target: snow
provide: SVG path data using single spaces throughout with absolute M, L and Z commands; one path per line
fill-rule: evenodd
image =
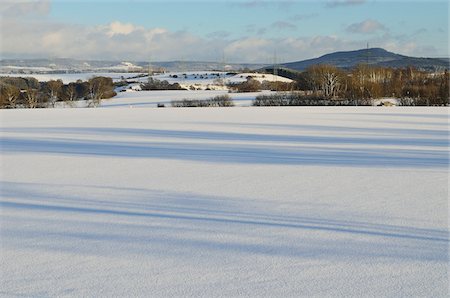
M 399 104 L 400 106 L 400 100 L 397 98 L 387 97 L 383 97 L 385 98 L 381 98 L 374 100 L 373 105 L 376 106 L 384 104 L 389 104 L 398 106 Z
M 37 67 L 25 66 L 27 67 L 19 66 L 8 65 L 6 66 L 0 66 L 0 70 L 8 72 L 13 71 L 33 72 L 40 72 L 53 71 L 54 69 L 47 67 Z
M 104 100 L 101 105 L 108 108 L 115 107 L 156 107 L 158 103 L 163 104 L 167 107 L 171 106 L 171 102 L 186 99 L 191 99 L 204 100 L 212 98 L 216 96 L 224 95 L 228 95 L 233 99 L 235 106 L 250 106 L 257 95 L 267 95 L 274 92 L 268 91 L 241 93 L 229 93 L 225 90 L 173 90 L 151 91 L 130 91 L 126 92 L 120 92 L 113 98 L 108 100 Z
M 260 82 L 267 81 L 293 82 L 292 80 L 287 78 L 271 74 L 251 73 L 242 73 L 234 74 L 226 72 L 216 71 L 188 71 L 186 72 L 169 72 L 152 76 L 152 78 L 162 81 L 167 81 L 172 84 L 174 83 L 178 83 L 184 88 L 189 89 L 192 85 L 197 89 L 204 90 L 207 88 L 213 88 L 217 90 L 227 90 L 225 85 L 230 83 L 233 84 L 245 82 L 249 76 Z M 222 80 L 221 85 L 217 80 Z
M 276 75 L 271 74 L 251 73 L 240 73 L 235 75 L 229 80 L 232 82 L 241 82 L 246 81 L 246 77 L 251 77 L 256 80 L 257 80 L 262 83 L 264 81 L 269 81 L 271 82 L 276 81 L 289 83 L 294 81 L 291 79 Z
M 113 66 L 105 67 L 101 67 L 97 68 L 98 70 L 109 71 L 107 70 L 118 72 L 118 71 L 127 72 L 135 72 L 139 71 L 142 72 L 143 70 L 143 68 L 134 64 L 130 62 L 121 62 L 120 64 Z
M 48 109 L 0 111 L 1 127 L 1 211 L 0 295 L 8 296 L 167 297 L 171 296 L 216 297 L 297 297 L 301 296 L 332 297 L 448 297 L 448 165 L 448 108 L 354 107 L 304 107 L 276 108 L 236 107 L 232 108 Z
M 292 80 L 280 76 L 276 76 L 269 74 L 250 73 L 230 74 L 226 72 L 216 71 L 191 71 L 187 72 L 170 72 L 153 75 L 152 78 L 163 81 L 165 80 L 172 84 L 177 83 L 187 88 L 191 86 L 195 86 L 200 89 L 204 90 L 208 87 L 218 88 L 216 79 L 223 79 L 223 84 L 232 83 L 237 83 L 244 82 L 249 75 L 262 83 L 264 80 L 271 81 L 292 82 Z M 115 70 L 115 72 L 91 72 L 69 73 L 57 73 L 39 74 L 35 73 L 27 74 L 0 73 L 0 76 L 21 77 L 33 77 L 40 81 L 45 81 L 61 79 L 65 84 L 76 81 L 80 79 L 85 81 L 94 76 L 100 76 L 111 77 L 115 81 L 120 81 L 122 77 L 130 81 L 135 81 L 144 83 L 148 81 L 148 76 L 136 77 L 140 75 L 145 75 L 145 73 L 127 72 L 127 70 L 133 70 L 138 67 L 126 62 L 122 62 L 122 64 L 116 66 L 104 68 L 104 70 Z M 227 89 L 224 86 L 223 90 Z M 117 72 L 121 70 L 123 72 Z

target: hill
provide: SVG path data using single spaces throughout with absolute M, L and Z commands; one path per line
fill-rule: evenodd
M 441 71 L 445 69 L 449 69 L 449 58 L 425 58 L 411 57 L 390 52 L 380 48 L 370 48 L 351 51 L 344 51 L 327 54 L 317 58 L 282 64 L 279 66 L 299 71 L 302 71 L 312 65 L 321 64 L 330 64 L 342 68 L 350 68 L 362 63 L 367 63 L 371 65 L 375 65 L 388 67 L 399 68 L 410 66 L 413 66 L 419 69 L 429 71 Z
M 5 73 L 66 73 L 89 72 L 144 72 L 148 71 L 149 65 L 149 61 L 99 61 L 59 58 L 52 59 L 8 59 L 0 60 L 0 72 Z M 181 71 L 220 70 L 256 69 L 262 67 L 263 64 L 234 63 L 225 65 L 219 62 L 187 61 L 164 61 L 160 62 L 151 62 L 149 66 L 153 69 L 159 69 L 163 68 L 167 71 Z

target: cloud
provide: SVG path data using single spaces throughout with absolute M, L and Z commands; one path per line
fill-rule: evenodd
M 383 43 L 383 46 L 386 50 L 410 56 L 419 57 L 430 57 L 434 56 L 439 55 L 438 50 L 433 46 L 426 46 L 420 45 L 415 41 L 411 40 L 406 42 L 397 42 L 394 40 L 390 40 Z
M 429 31 L 425 28 L 421 28 L 419 29 L 414 32 L 413 31 L 413 35 L 421 35 L 426 33 Z
M 316 49 L 311 49 L 311 41 L 306 38 L 290 39 L 289 41 L 278 39 L 252 37 L 232 39 L 218 35 L 212 38 L 198 36 L 186 31 L 171 31 L 164 28 L 146 28 L 115 22 L 99 26 L 86 26 L 44 22 L 30 21 L 25 22 L 14 19 L 2 20 L 2 25 L 13 29 L 5 31 L 2 35 L 3 42 L 2 53 L 3 58 L 9 58 L 32 57 L 37 58 L 60 57 L 96 60 L 130 60 L 145 61 L 151 58 L 154 61 L 166 61 L 183 59 L 188 60 L 216 61 L 221 58 L 221 53 L 225 53 L 228 62 L 265 62 L 271 59 L 275 49 L 282 47 L 279 51 L 284 59 L 295 60 L 305 58 L 316 53 Z
M 148 60 L 150 56 L 155 60 L 166 60 L 189 59 L 202 60 L 206 59 L 215 60 L 219 49 L 225 46 L 225 39 L 205 39 L 184 31 L 171 31 L 164 28 L 145 28 L 129 24 L 114 22 L 104 25 L 95 26 L 75 25 L 61 23 L 18 20 L 14 18 L 3 19 L 0 24 L 2 28 L 11 28 L 2 32 L 2 58 L 23 57 L 30 57 L 43 58 L 50 57 L 73 58 L 98 60 Z
M 289 30 L 293 30 L 297 29 L 297 26 L 291 23 L 284 21 L 277 21 L 273 23 L 272 22 L 271 27 L 275 28 L 279 30 L 283 30 L 287 29 Z
M 2 32 L 2 45 L 1 58 L 50 58 L 54 57 L 93 60 L 151 61 L 189 60 L 208 61 L 220 61 L 224 52 L 227 62 L 268 63 L 273 63 L 273 54 L 276 49 L 279 63 L 295 61 L 316 57 L 331 52 L 364 48 L 367 41 L 373 46 L 382 47 L 395 52 L 412 55 L 426 55 L 426 51 L 437 52 L 435 48 L 425 47 L 412 36 L 405 36 L 402 40 L 388 34 L 381 35 L 370 35 L 368 39 L 363 42 L 331 35 L 299 36 L 287 38 L 271 38 L 256 34 L 261 29 L 254 26 L 248 26 L 254 32 L 251 37 L 232 38 L 223 32 L 215 32 L 213 36 L 201 36 L 185 31 L 172 31 L 165 28 L 146 28 L 130 23 L 113 22 L 99 26 L 75 25 L 47 21 L 27 20 L 12 18 L 1 18 L 0 23 L 1 28 L 10 28 Z M 281 27 L 290 28 L 285 24 L 277 24 Z
M 46 15 L 49 13 L 51 4 L 49 0 L 2 0 L 0 7 L 0 16 L 6 16 L 8 17 L 30 15 Z
M 329 1 L 326 3 L 326 7 L 333 8 L 337 7 L 350 6 L 365 4 L 366 0 L 337 0 L 335 1 Z
M 207 34 L 206 37 L 209 38 L 215 38 L 213 39 L 220 38 L 228 38 L 231 34 L 230 32 L 223 30 L 218 30 L 220 31 L 215 31 Z
M 384 25 L 377 21 L 372 19 L 368 19 L 359 23 L 355 23 L 350 25 L 346 28 L 346 31 L 351 33 L 366 34 L 371 34 L 375 33 L 379 31 L 387 31 L 387 29 Z
M 267 33 L 272 30 L 280 31 L 289 30 L 296 30 L 297 26 L 296 25 L 286 21 L 278 21 L 271 23 L 269 26 L 265 27 L 258 27 L 254 24 L 248 25 L 245 28 L 246 32 L 259 36 L 265 35 Z
M 260 36 L 266 34 L 268 30 L 266 29 L 268 28 L 260 28 L 256 30 L 256 34 Z
M 291 16 L 293 17 L 288 18 L 293 21 L 300 21 L 313 18 L 319 16 L 319 14 L 317 13 L 312 13 L 310 14 L 298 14 Z
M 108 29 L 109 29 L 107 34 L 110 36 L 113 36 L 117 34 L 121 34 L 126 35 L 131 33 L 137 29 L 133 24 L 129 23 L 123 23 L 116 21 L 109 24 Z

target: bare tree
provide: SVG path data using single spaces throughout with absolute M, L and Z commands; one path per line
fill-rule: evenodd
M 330 69 L 329 70 L 324 72 L 323 74 L 324 80 L 323 88 L 325 97 L 336 97 L 338 92 L 339 91 L 341 86 L 341 82 L 340 77 L 338 72 Z
M 111 78 L 103 77 L 96 77 L 89 79 L 89 96 L 91 100 L 91 102 L 90 106 L 96 107 L 100 105 L 102 99 L 112 97 L 110 96 L 114 96 L 110 94 L 115 94 L 113 89 L 114 85 Z
M 27 90 L 25 92 L 25 97 L 27 105 L 30 108 L 36 108 L 38 105 L 38 96 L 39 94 L 37 89 L 27 88 Z
M 0 89 L 1 89 L 2 96 L 5 103 L 5 107 L 8 108 L 16 108 L 16 102 L 20 95 L 20 91 L 17 87 L 7 84 L 3 84 Z
M 315 65 L 307 68 L 307 80 L 315 93 L 321 92 L 326 98 L 336 97 L 341 89 L 341 84 L 343 80 L 343 74 L 341 70 L 334 66 L 330 65 Z
M 70 107 L 74 107 L 75 106 L 75 102 L 74 102 L 77 98 L 77 93 L 76 84 L 74 83 L 70 83 L 66 86 L 64 86 L 63 99 L 65 104 Z
M 59 99 L 63 84 L 64 83 L 60 80 L 51 80 L 47 82 L 47 85 L 49 97 L 49 101 L 53 108 L 54 106 L 55 108 L 56 103 Z

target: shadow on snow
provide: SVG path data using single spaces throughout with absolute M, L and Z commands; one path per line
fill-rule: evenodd
M 143 189 L 104 187 L 60 185 L 56 186 L 3 182 L 1 206 L 4 222 L 13 221 L 17 215 L 11 215 L 9 210 L 26 211 L 24 218 L 20 217 L 20 222 L 29 221 L 27 225 L 2 225 L 3 244 L 8 245 L 17 240 L 20 246 L 29 241 L 30 248 L 36 248 L 52 250 L 82 251 L 87 254 L 128 253 L 194 254 L 217 253 L 221 251 L 305 258 L 339 258 L 343 257 L 372 258 L 386 258 L 444 262 L 448 261 L 447 249 L 449 242 L 449 235 L 447 230 L 392 225 L 337 219 L 308 216 L 276 213 L 270 205 L 261 210 L 249 203 L 239 199 L 170 192 L 163 192 Z M 75 194 L 81 188 L 94 192 L 90 200 Z M 109 194 L 108 200 L 95 197 Z M 40 191 L 42 187 L 47 191 Z
M 423 167 L 444 168 L 448 167 L 448 137 L 436 132 L 437 138 L 424 138 L 423 136 L 407 137 L 397 134 L 386 136 L 336 136 L 332 131 L 329 136 L 257 134 L 225 132 L 193 131 L 117 128 L 22 128 L 2 129 L 3 132 L 26 133 L 40 133 L 50 137 L 12 137 L 4 136 L 1 140 L 1 151 L 5 153 L 36 153 L 70 155 L 104 156 L 128 158 L 155 158 L 223 163 L 309 165 L 392 167 Z M 87 136 L 140 137 L 140 141 L 116 141 L 112 140 L 98 141 L 76 138 L 51 137 L 52 133 L 63 134 L 67 136 L 75 135 L 79 137 Z M 163 141 L 153 141 L 152 137 L 165 140 Z M 375 148 L 381 145 L 385 148 Z

